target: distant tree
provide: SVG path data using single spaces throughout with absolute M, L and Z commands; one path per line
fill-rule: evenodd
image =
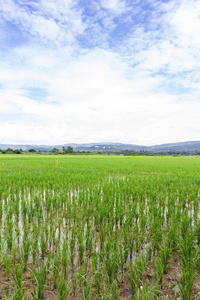
M 63 147 L 63 150 L 65 154 L 72 153 L 73 153 L 73 147 L 69 146 L 67 148 Z
M 36 150 L 34 149 L 29 149 L 28 153 L 29 152 L 36 152 Z
M 69 146 L 67 148 L 67 153 L 73 153 L 73 147 Z
M 59 149 L 58 149 L 54 147 L 52 150 L 53 155 L 54 154 L 58 154 L 59 153 Z
M 22 154 L 21 150 L 19 149 L 15 149 L 13 152 L 13 153 L 18 154 Z
M 9 148 L 7 148 L 6 153 L 9 154 L 13 154 L 13 149 Z

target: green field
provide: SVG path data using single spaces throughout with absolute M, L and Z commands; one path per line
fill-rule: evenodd
M 200 157 L 154 157 L 98 156 L 8 155 L 0 155 L 0 299 L 61 299 L 184 299 L 200 299 L 200 260 L 199 256 L 200 244 Z

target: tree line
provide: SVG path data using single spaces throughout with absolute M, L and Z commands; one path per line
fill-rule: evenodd
M 41 151 L 41 150 L 38 151 L 34 149 L 30 149 L 26 151 L 20 148 L 21 149 L 16 149 L 8 148 L 5 150 L 0 149 L 0 154 L 44 154 L 63 155 L 70 154 L 74 155 L 89 154 L 93 155 L 96 154 L 105 154 L 109 155 L 112 154 L 116 155 L 133 156 L 152 156 L 167 155 L 171 155 L 175 156 L 182 155 L 187 156 L 191 155 L 196 156 L 200 156 L 200 151 L 157 151 L 143 150 L 135 151 L 131 150 L 115 151 L 108 151 L 110 152 L 104 151 L 99 151 L 97 152 L 81 150 L 74 151 L 73 147 L 72 146 L 65 147 L 63 147 L 62 151 L 55 147 L 51 150 L 49 151 L 45 150 Z
M 71 154 L 93 154 L 93 152 L 89 151 L 74 151 L 73 147 L 69 146 L 66 149 L 64 146 L 62 150 L 58 150 L 60 149 L 54 147 L 53 149 L 49 151 L 45 150 L 41 151 L 41 150 L 38 151 L 34 149 L 24 150 L 20 148 L 21 149 L 16 149 L 8 148 L 5 150 L 0 149 L 0 154 L 52 154 L 56 155 Z M 97 153 L 101 154 L 100 151 Z

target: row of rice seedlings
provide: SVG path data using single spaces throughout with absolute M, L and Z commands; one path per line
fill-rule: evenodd
M 199 250 L 195 249 L 195 233 L 191 227 L 192 218 L 187 215 L 185 215 L 182 220 L 181 223 L 181 235 L 179 238 L 179 249 L 181 261 L 181 277 L 179 281 L 178 280 L 178 284 L 180 288 L 182 299 L 184 300 L 188 299 L 188 300 L 192 299 L 192 292 L 197 269 L 196 267 L 199 260 L 199 254 L 200 254 Z
M 40 289 L 40 285 L 46 286 L 39 278 L 42 273 L 44 260 L 49 259 L 49 268 L 44 270 L 47 274 L 52 273 L 53 288 L 65 292 L 65 279 L 70 278 L 74 293 L 81 287 L 84 297 L 91 295 L 92 283 L 87 287 L 84 283 L 87 277 L 88 282 L 95 282 L 95 294 L 102 296 L 106 291 L 117 298 L 117 292 L 116 281 L 123 278 L 128 273 L 133 275 L 129 281 L 133 285 L 137 281 L 135 291 L 132 287 L 132 294 L 137 297 L 148 293 L 152 290 L 147 283 L 143 283 L 143 293 L 140 289 L 140 285 L 143 275 L 154 255 L 159 257 L 154 260 L 155 273 L 159 274 L 157 279 L 161 289 L 163 275 L 166 271 L 168 260 L 172 250 L 176 248 L 181 249 L 181 243 L 175 238 L 180 229 L 175 225 L 178 220 L 184 220 L 183 214 L 190 215 L 194 223 L 190 224 L 196 234 L 194 240 L 194 250 L 198 234 L 198 213 L 193 213 L 194 207 L 199 210 L 197 203 L 198 197 L 197 193 L 191 198 L 187 191 L 177 192 L 180 187 L 176 186 L 166 188 L 166 181 L 162 181 L 163 177 L 153 178 L 144 176 L 138 177 L 126 176 L 121 179 L 117 177 L 101 180 L 96 185 L 90 186 L 85 182 L 85 187 L 78 188 L 72 179 L 60 186 L 53 183 L 55 176 L 49 177 L 46 182 L 43 177 L 40 186 L 37 180 L 37 188 L 31 181 L 31 177 L 27 180 L 21 190 L 13 188 L 4 200 L 2 207 L 3 226 L 1 239 L 4 251 L 4 263 L 8 272 L 17 261 L 23 260 L 23 272 L 29 270 L 32 275 L 32 297 L 43 297 L 46 288 Z M 89 269 L 81 277 L 84 263 L 89 260 L 94 275 L 88 275 Z M 14 278 L 12 274 L 8 273 L 7 278 Z M 100 280 L 103 274 L 104 286 Z M 29 189 L 24 187 L 30 183 Z M 168 239 L 165 238 L 168 232 Z M 185 197 L 183 202 L 181 197 Z M 130 272 L 134 271 L 134 275 Z

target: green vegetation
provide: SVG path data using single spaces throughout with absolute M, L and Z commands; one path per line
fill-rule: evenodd
M 104 146 L 101 152 L 95 148 L 91 147 L 87 151 L 83 150 L 74 150 L 72 146 L 62 147 L 62 150 L 59 150 L 59 149 L 55 147 L 51 149 L 49 147 L 44 149 L 43 150 L 42 145 L 40 150 L 36 150 L 32 148 L 28 150 L 7 148 L 8 149 L 4 150 L 0 149 L 0 154 L 22 154 L 27 155 L 34 154 L 55 155 L 89 155 L 101 154 L 112 155 L 136 156 L 191 156 L 198 156 L 200 155 L 200 151 L 198 150 L 192 150 L 192 148 L 187 150 L 183 150 L 184 148 L 181 150 L 150 150 L 152 149 L 143 150 L 137 149 L 139 150 L 120 150 L 119 148 L 113 149 L 109 149 L 110 147 L 105 148 Z
M 16 149 L 14 150 L 10 148 L 8 148 L 5 150 L 0 149 L 0 153 L 3 154 L 22 154 L 23 152 L 23 150 L 21 149 Z M 34 151 L 35 153 L 35 150 Z
M 78 156 L 68 155 L 9 155 L 5 154 L 0 157 L 0 298 L 21 300 L 26 299 L 69 299 L 124 299 L 176 299 L 180 297 L 185 300 L 198 299 L 200 291 L 198 283 L 200 274 L 200 160 L 196 157 L 156 157 L 85 155 Z

